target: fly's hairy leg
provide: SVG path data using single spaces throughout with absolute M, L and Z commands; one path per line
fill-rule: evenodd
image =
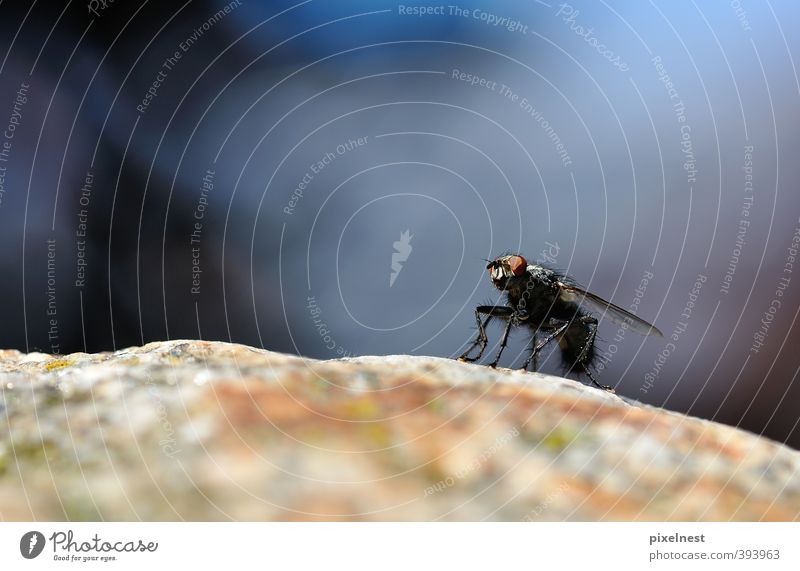
M 538 367 L 538 355 L 545 346 L 555 339 L 565 331 L 569 325 L 569 322 L 550 318 L 548 328 L 553 330 L 543 338 L 539 343 L 535 343 L 535 336 L 531 345 L 532 349 L 530 355 L 521 368 L 522 369 L 526 370 L 532 360 L 534 363 L 534 372 Z
M 583 365 L 583 372 L 589 377 L 593 384 L 599 388 L 611 393 L 615 393 L 615 389 L 610 386 L 601 384 L 596 380 L 594 376 L 586 365 Z
M 589 352 L 593 347 L 597 331 L 598 324 L 597 319 L 592 316 L 587 315 L 580 318 L 580 323 L 586 325 L 588 334 L 579 354 L 576 360 L 579 363 L 584 364 L 585 361 Z
M 506 346 L 509 335 L 512 328 L 528 318 L 527 312 L 512 311 L 510 317 L 508 318 L 504 332 L 498 352 L 493 362 L 487 365 L 495 369 Z
M 519 369 L 527 372 L 528 367 L 532 364 L 532 371 L 534 372 L 538 371 L 538 352 L 534 351 L 536 343 L 538 331 L 537 329 L 533 334 L 533 337 L 530 344 L 530 352 L 528 357 L 524 363 Z
M 578 357 L 576 361 L 581 366 L 583 370 L 595 386 L 604 390 L 614 393 L 614 389 L 609 386 L 600 384 L 595 378 L 589 369 L 588 364 L 584 362 L 595 341 L 598 325 L 597 319 L 592 316 L 586 316 L 582 317 L 581 322 L 585 324 L 589 333 Z
M 486 334 L 485 328 L 493 317 L 497 317 L 503 319 L 510 319 L 513 314 L 512 308 L 501 306 L 478 306 L 475 310 L 475 316 L 478 327 L 478 336 L 472 344 L 459 358 L 460 361 L 473 362 L 479 360 L 482 356 L 488 344 L 488 337 Z M 480 344 L 480 349 L 478 353 L 475 357 L 469 357 L 469 354 Z M 482 314 L 487 316 L 485 320 L 481 320 Z

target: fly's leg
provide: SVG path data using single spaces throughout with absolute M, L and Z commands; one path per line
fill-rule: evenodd
M 512 311 L 508 318 L 504 332 L 498 352 L 494 361 L 488 365 L 489 367 L 496 368 L 497 365 L 503 352 L 506 347 L 511 328 L 528 319 L 529 315 L 526 311 Z
M 549 323 L 549 328 L 555 328 L 546 337 L 537 344 L 535 341 L 531 343 L 532 349 L 530 355 L 521 368 L 526 371 L 531 361 L 534 363 L 534 372 L 538 367 L 538 355 L 543 348 L 566 330 L 570 323 L 566 321 L 551 319 Z
M 529 356 L 519 370 L 526 371 L 532 362 L 532 371 L 535 372 L 538 370 L 538 353 L 534 351 L 536 340 L 536 335 L 535 333 L 531 343 Z
M 538 352 L 535 352 L 536 342 L 539 329 L 538 329 L 533 332 L 533 334 L 529 349 L 530 352 L 528 357 L 523 364 L 518 370 L 527 371 L 530 364 L 533 363 L 532 371 L 535 372 L 538 370 Z
M 478 336 L 464 353 L 458 358 L 460 361 L 473 362 L 480 359 L 488 343 L 488 338 L 485 332 L 485 328 L 493 316 L 489 315 L 482 322 L 479 311 L 480 307 L 475 311 L 476 320 L 478 327 Z M 478 354 L 476 357 L 470 357 L 468 356 L 479 343 L 481 347 Z
M 486 334 L 485 329 L 492 317 L 497 317 L 503 319 L 508 319 L 512 316 L 513 312 L 512 308 L 501 306 L 478 306 L 475 310 L 475 315 L 478 328 L 478 336 L 472 344 L 459 358 L 460 361 L 473 362 L 479 360 L 482 356 L 488 343 L 488 338 Z M 477 345 L 480 345 L 480 349 L 476 357 L 473 358 L 468 356 Z M 481 321 L 481 315 L 487 315 L 485 320 Z
M 595 341 L 598 325 L 597 319 L 590 315 L 582 316 L 580 322 L 587 326 L 588 335 L 584 344 L 576 360 L 581 366 L 583 370 L 595 386 L 609 392 L 614 393 L 615 391 L 612 387 L 600 384 L 593 376 L 587 364 L 584 362 Z
M 511 329 L 514 323 L 514 319 L 508 319 L 501 342 L 499 350 L 494 361 L 488 365 L 489 367 L 496 368 L 500 358 L 507 344 L 507 340 Z
M 583 365 L 583 370 L 590 379 L 595 386 L 606 391 L 611 393 L 615 393 L 615 389 L 613 387 L 601 384 L 596 380 L 586 365 Z

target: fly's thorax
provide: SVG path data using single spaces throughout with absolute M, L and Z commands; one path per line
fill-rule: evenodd
M 530 272 L 516 281 L 508 296 L 508 301 L 517 311 L 524 312 L 530 316 L 531 323 L 545 320 L 558 305 L 558 290 L 554 283 L 547 274 Z
M 509 278 L 506 283 L 506 290 L 509 302 L 513 306 L 518 309 L 524 309 L 531 299 L 535 294 L 536 284 L 530 275 L 526 274 L 521 276 L 513 276 Z
M 555 279 L 555 275 L 553 271 L 549 269 L 539 265 L 535 264 L 528 264 L 526 270 L 528 274 L 534 277 L 534 279 L 545 282 L 551 282 Z

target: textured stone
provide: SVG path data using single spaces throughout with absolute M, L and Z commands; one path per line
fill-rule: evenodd
M 653 408 L 565 379 L 538 374 L 493 369 L 439 358 L 396 356 L 317 361 L 226 343 L 172 340 L 106 354 L 57 356 L 0 351 L 0 518 L 7 520 L 332 520 L 793 520 L 800 516 L 800 452 L 737 429 Z

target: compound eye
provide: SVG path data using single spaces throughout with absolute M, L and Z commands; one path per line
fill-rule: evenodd
M 521 256 L 516 255 L 512 256 L 509 256 L 507 262 L 513 274 L 517 276 L 521 275 L 525 273 L 527 269 L 527 261 Z

